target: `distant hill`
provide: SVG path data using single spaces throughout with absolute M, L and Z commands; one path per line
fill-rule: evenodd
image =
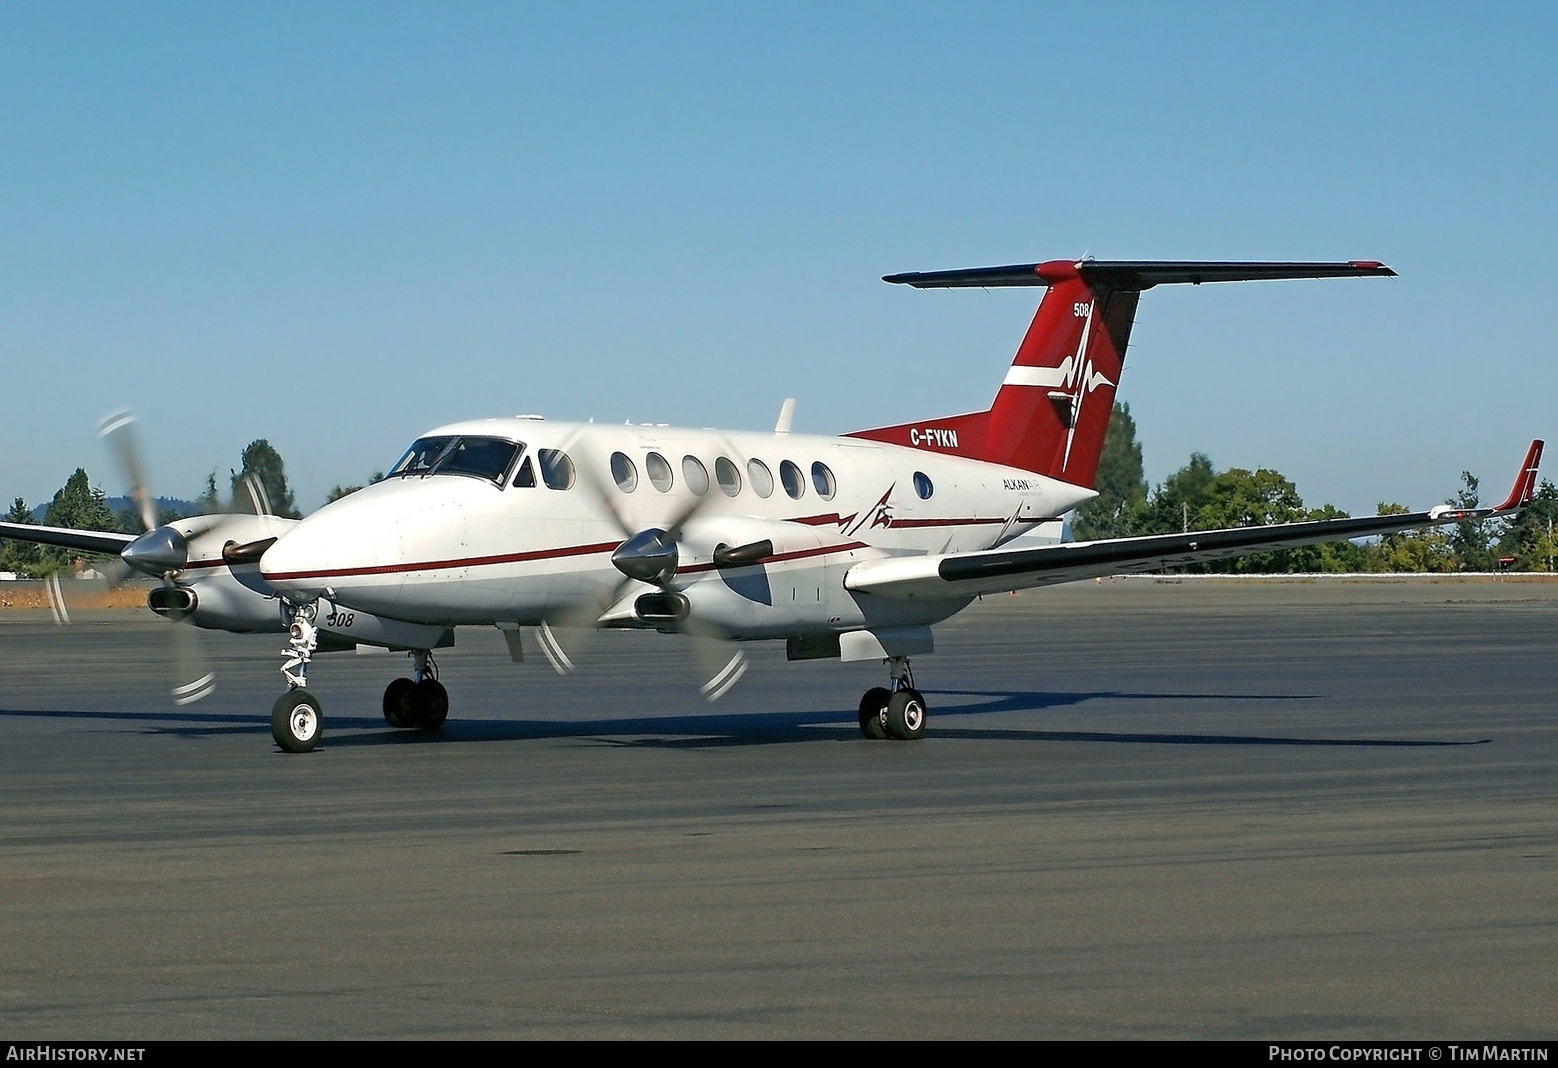
M 187 516 L 200 514 L 200 508 L 197 503 L 181 499 L 158 497 L 156 503 L 159 514 L 174 513 L 178 516 Z M 110 511 L 117 515 L 136 512 L 133 500 L 128 496 L 106 497 L 106 503 Z M 42 524 L 48 508 L 48 502 L 35 507 L 31 514 L 38 523 Z

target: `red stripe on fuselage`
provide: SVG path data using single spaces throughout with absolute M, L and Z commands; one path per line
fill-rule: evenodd
M 322 578 L 443 570 L 465 567 L 487 566 L 544 559 L 551 559 L 611 552 L 619 547 L 619 541 L 503 555 L 400 564 L 300 572 L 265 574 L 265 579 L 283 581 L 291 579 Z M 869 547 L 864 542 L 850 542 L 774 555 L 758 562 L 766 564 Z M 713 569 L 714 564 L 710 563 L 677 569 L 680 574 L 694 573 Z
M 282 580 L 312 578 L 328 578 L 349 576 L 444 570 L 462 567 L 484 566 L 612 552 L 620 546 L 620 541 L 491 556 L 313 571 L 278 573 L 261 573 L 268 580 Z

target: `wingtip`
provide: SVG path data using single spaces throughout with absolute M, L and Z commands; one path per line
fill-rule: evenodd
M 1543 439 L 1533 439 L 1508 498 L 1493 511 L 1497 514 L 1518 509 L 1529 503 L 1534 497 L 1537 489 L 1540 460 L 1545 446 Z

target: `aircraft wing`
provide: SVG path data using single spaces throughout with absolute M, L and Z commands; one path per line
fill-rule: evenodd
M 50 527 L 28 524 L 17 524 L 0 522 L 0 539 L 6 538 L 55 546 L 81 551 L 111 555 L 117 555 L 136 538 L 129 534 Z
M 1101 576 L 1152 571 L 1167 567 L 1225 559 L 1262 551 L 1297 547 L 1491 517 L 1518 511 L 1534 496 L 1543 441 L 1534 441 L 1509 497 L 1497 507 L 1466 510 L 1443 504 L 1425 512 L 1327 520 L 1077 542 L 1023 549 L 1004 549 L 869 561 L 854 566 L 845 577 L 845 587 L 852 591 L 903 599 L 935 599 L 1019 590 Z

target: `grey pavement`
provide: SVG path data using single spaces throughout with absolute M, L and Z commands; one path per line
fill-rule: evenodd
M 690 656 L 673 636 L 604 634 L 574 678 L 554 678 L 532 641 L 525 665 L 510 664 L 497 631 L 466 630 L 440 660 L 452 717 L 436 736 L 388 729 L 378 697 L 404 658 L 334 654 L 317 660 L 310 680 L 328 715 L 324 744 L 304 757 L 281 754 L 269 738 L 268 709 L 280 689 L 280 636 L 206 636 L 221 677 L 213 698 L 182 710 L 167 701 L 169 626 L 141 612 L 77 613 L 78 625 L 57 629 L 40 613 L 0 612 L 0 1039 L 674 1037 L 1552 1038 L 1558 1029 L 1558 701 L 1558 582 L 1246 582 L 1133 579 L 987 599 L 938 630 L 938 652 L 914 663 L 933 718 L 921 743 L 866 742 L 853 721 L 860 692 L 886 679 L 877 665 L 785 664 L 781 648 L 756 647 L 751 672 L 722 703 L 702 703 Z

